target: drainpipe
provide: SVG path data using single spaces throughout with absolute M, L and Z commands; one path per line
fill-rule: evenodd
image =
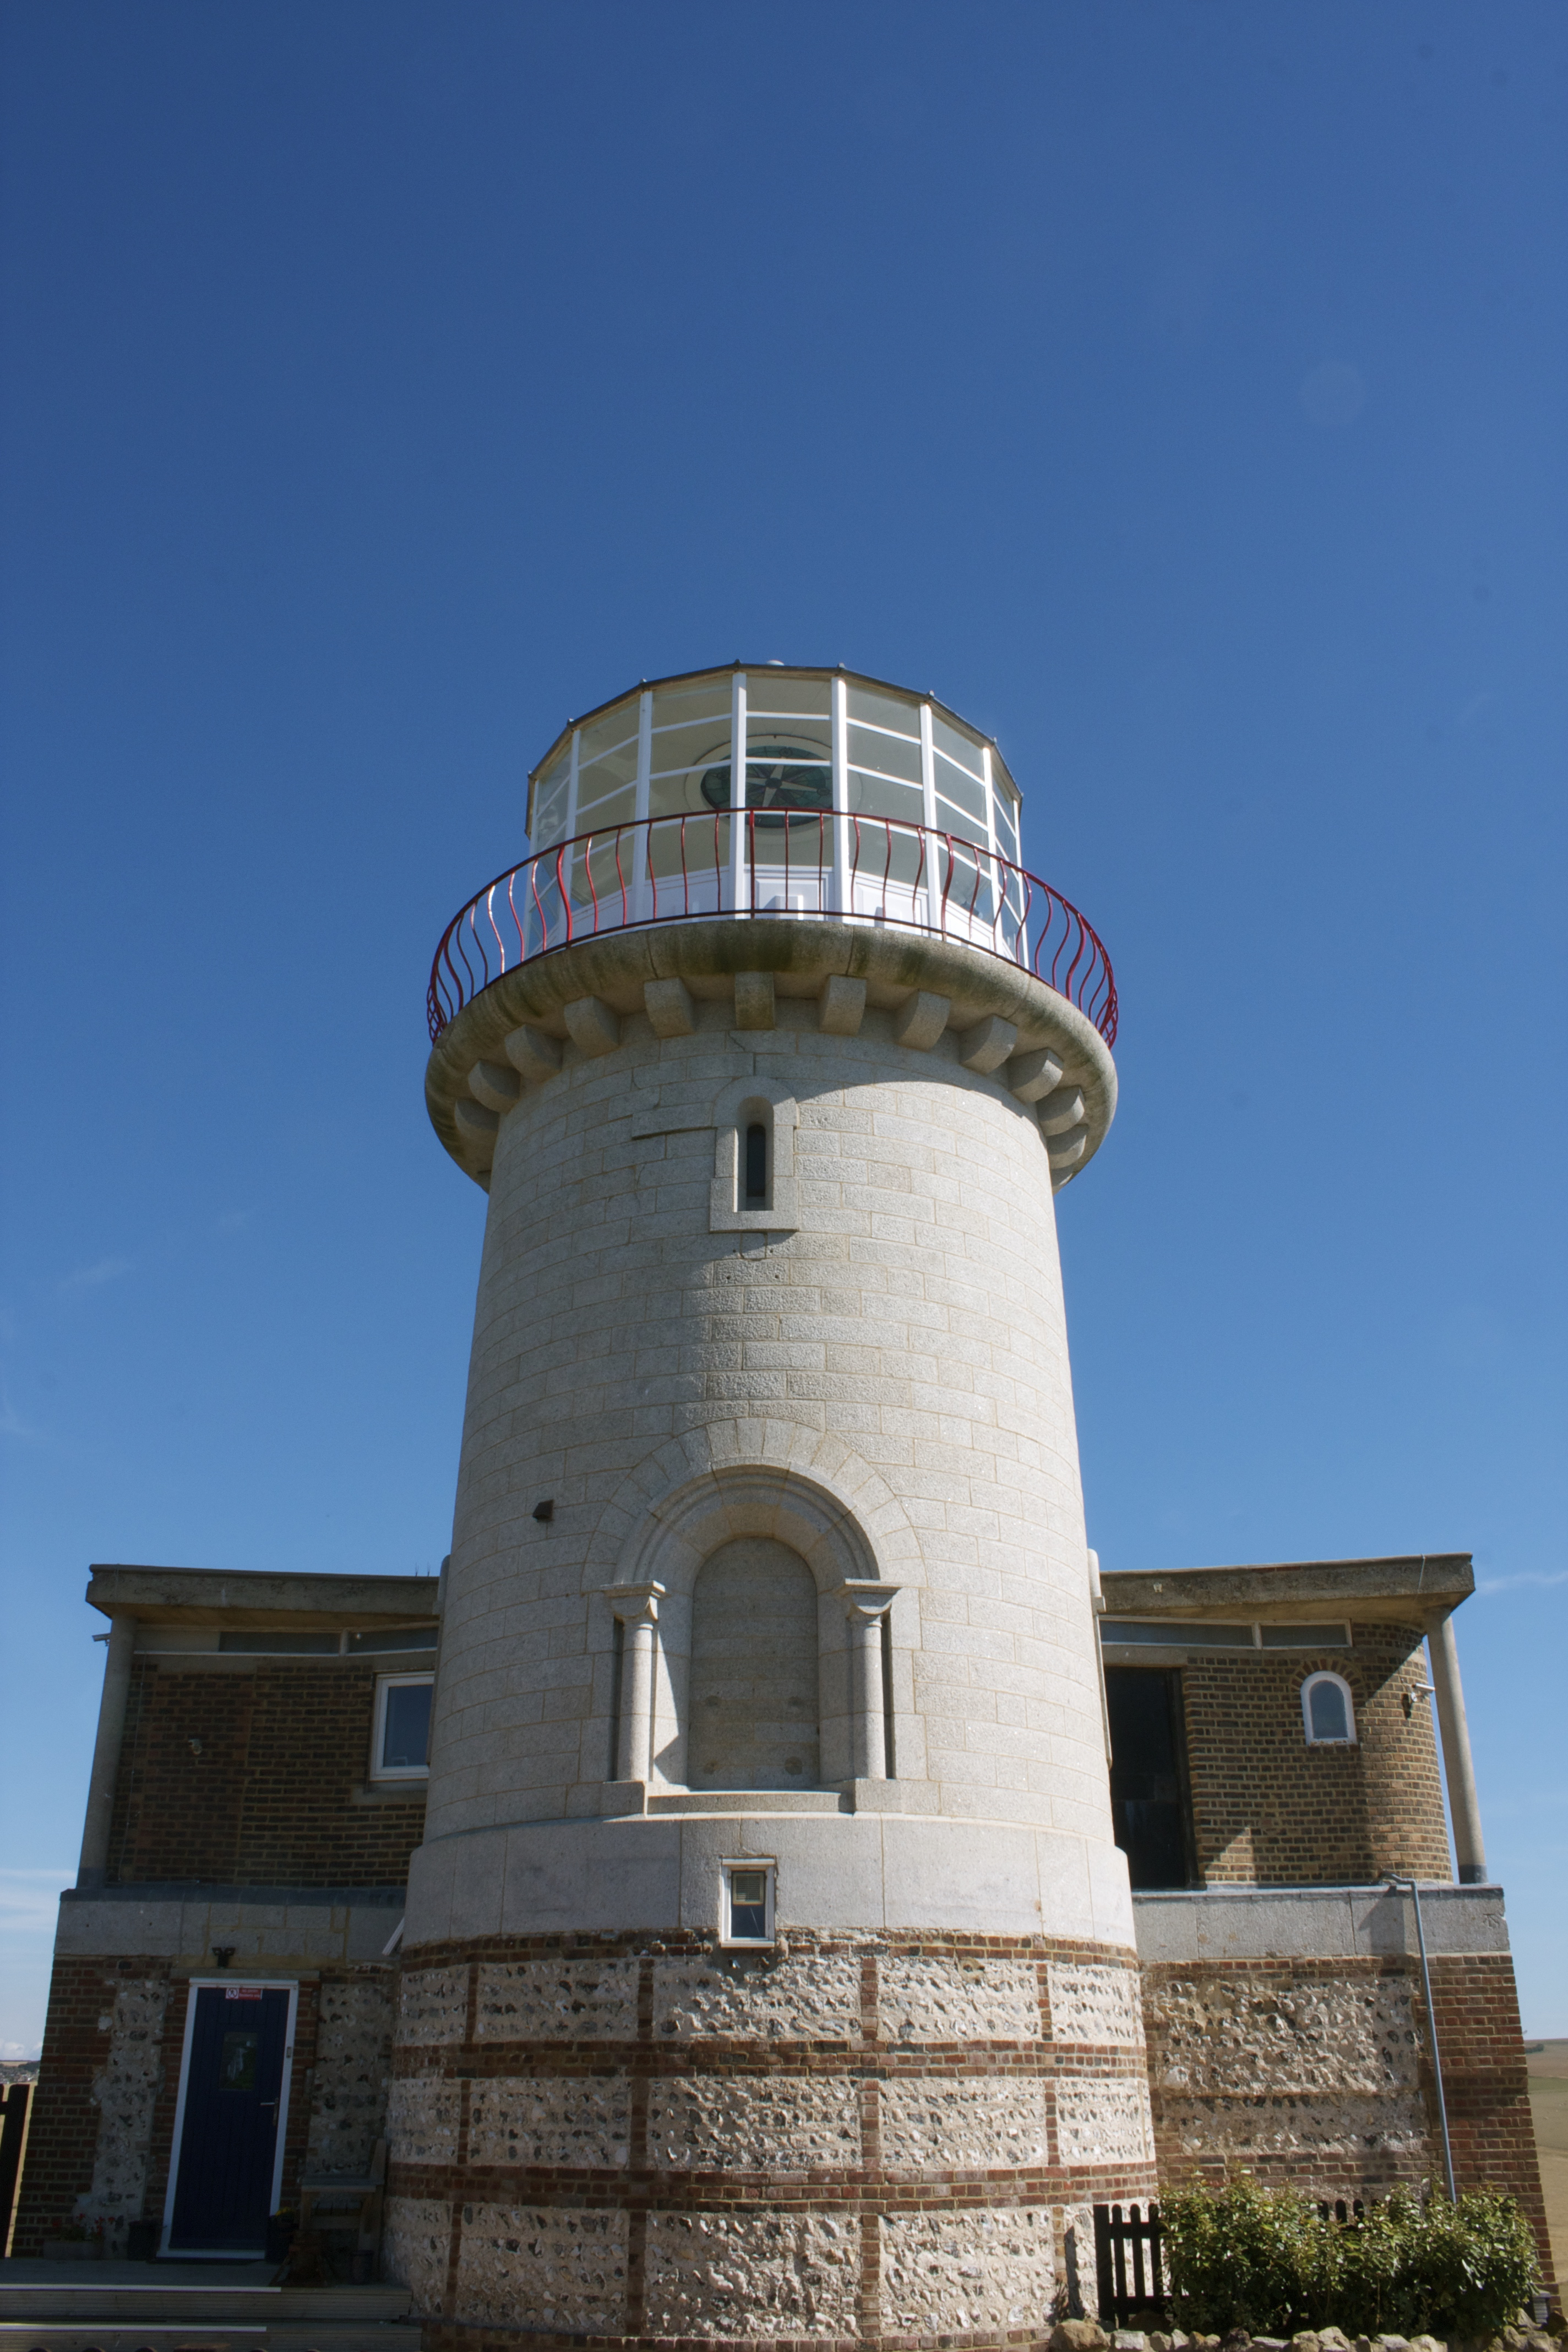
M 1428 1630 L 1428 1646 L 1452 1823 L 1458 1882 L 1462 1885 L 1488 1884 L 1479 1813 L 1463 1695 L 1451 1615 L 1446 1615 Z
M 1427 2020 L 1443 2150 L 1447 2191 L 1450 2203 L 1456 2201 L 1456 2184 L 1436 2024 L 1418 1886 L 1414 1877 L 1405 1881 L 1391 1874 L 1386 1882 L 1394 1891 L 1408 1890 L 1414 1905 L 1421 1971 Z
M 86 1894 L 102 1889 L 107 1873 L 114 1799 L 129 1696 L 137 1621 L 130 1614 L 115 1614 L 107 1639 L 106 1665 L 78 1873 L 77 1892 Z

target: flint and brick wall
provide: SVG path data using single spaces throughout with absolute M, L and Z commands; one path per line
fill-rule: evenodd
M 135 2218 L 161 2218 L 166 2192 L 191 1972 L 156 1956 L 113 1959 L 59 1955 L 54 1965 L 37 2099 L 32 2120 L 14 2245 L 16 2255 L 37 2253 L 63 2223 L 79 2215 L 104 2221 L 110 2249 L 123 2248 L 124 2225 Z M 397 1971 L 391 1963 L 300 1972 L 285 2149 L 282 2201 L 293 2202 L 301 2168 L 363 2173 L 384 2127 Z
M 447 2346 L 512 2329 L 626 2336 L 888 2341 L 942 2334 L 977 2347 L 1046 2333 L 1058 2291 L 1093 2287 L 1091 2202 L 1152 2194 L 1154 2177 L 1135 1969 L 1095 1948 L 998 1937 L 839 1938 L 790 1936 L 787 1951 L 722 1954 L 696 1940 L 517 1938 L 421 1953 L 405 1977 L 390 2130 L 394 2152 L 386 2259 Z
M 1357 1624 L 1352 1649 L 1190 1654 L 1182 1673 L 1194 1839 L 1200 1876 L 1205 1883 L 1290 1885 L 1371 1884 L 1393 1870 L 1429 1880 L 1451 1876 L 1438 1758 L 1429 1701 L 1417 1696 L 1407 1717 L 1402 1696 L 1426 1679 L 1420 1632 L 1406 1625 Z M 1352 1747 L 1310 1746 L 1304 1738 L 1300 1691 L 1310 1675 L 1325 1669 L 1343 1677 L 1354 1696 L 1357 1739 Z
M 226 1885 L 395 1885 L 406 1880 L 409 1855 L 423 1835 L 425 1789 L 367 1790 L 376 1669 L 353 1659 L 136 1658 L 116 1791 L 109 1864 L 110 1883 L 192 1882 Z
M 1401 1958 L 1161 1962 L 1142 1970 L 1153 2122 L 1161 2181 L 1166 2190 L 1196 2176 L 1216 2184 L 1237 2165 L 1273 2186 L 1291 2185 L 1319 2199 L 1381 2198 L 1397 2184 L 1442 2183 L 1443 2165 L 1429 2030 L 1417 1961 Z M 1548 2276 L 1552 2270 L 1510 1956 L 1499 1952 L 1433 1958 L 1430 1968 L 1458 2190 L 1499 2187 L 1516 2196 L 1534 2226 Z

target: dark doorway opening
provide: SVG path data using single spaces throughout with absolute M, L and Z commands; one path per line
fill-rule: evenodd
M 237 1986 L 196 1988 L 168 2251 L 259 2254 L 265 2244 L 271 2208 L 290 2003 L 288 1988 Z
M 1128 1856 L 1131 1887 L 1138 1891 L 1184 1887 L 1196 1882 L 1195 1855 L 1187 1775 L 1180 1674 L 1173 1670 L 1107 1667 L 1106 1683 L 1111 1744 L 1110 1780 L 1115 1842 Z

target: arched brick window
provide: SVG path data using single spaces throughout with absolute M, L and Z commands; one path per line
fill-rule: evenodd
M 1305 1738 L 1310 1746 L 1351 1746 L 1356 1741 L 1353 1699 L 1348 1684 L 1339 1674 L 1321 1672 L 1310 1675 L 1302 1686 L 1301 1700 Z

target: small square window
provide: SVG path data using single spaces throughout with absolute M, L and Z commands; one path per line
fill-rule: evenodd
M 428 1745 L 433 1684 L 433 1675 L 386 1675 L 377 1678 L 372 1771 L 373 1780 L 426 1779 Z
M 773 1864 L 736 1863 L 723 1864 L 723 1915 L 721 1942 L 733 1946 L 770 1946 L 773 1940 L 773 1898 L 774 1869 Z

